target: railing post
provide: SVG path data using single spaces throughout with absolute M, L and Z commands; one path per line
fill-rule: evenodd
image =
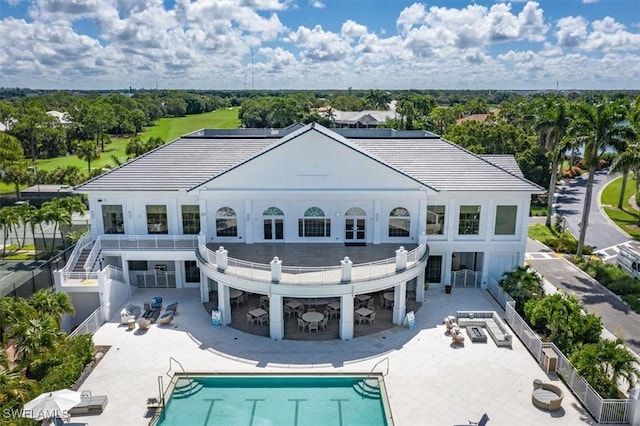
M 274 283 L 279 283 L 281 279 L 282 275 L 282 262 L 276 255 L 270 263 L 271 269 L 271 282 Z
M 407 252 L 403 246 L 400 246 L 398 250 L 396 250 L 396 271 L 401 271 L 406 269 L 407 263 Z
M 350 258 L 345 256 L 345 257 L 341 262 L 342 269 L 341 278 L 341 283 L 346 283 L 351 282 L 352 278 L 352 266 L 353 262 L 349 259 Z
M 223 248 L 225 247 L 221 246 L 220 246 L 218 250 L 216 252 L 216 261 L 217 269 L 222 272 L 226 270 L 228 266 L 228 251 Z
M 631 401 L 630 407 L 629 422 L 630 424 L 635 425 L 640 424 L 640 388 L 635 387 L 629 391 L 629 398 Z

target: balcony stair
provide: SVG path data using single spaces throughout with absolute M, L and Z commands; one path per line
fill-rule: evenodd
M 78 258 L 73 268 L 73 272 L 85 272 L 84 265 L 91 252 L 92 247 L 86 247 L 81 253 Z M 91 267 L 90 271 L 93 271 L 97 262 L 101 255 L 99 254 Z

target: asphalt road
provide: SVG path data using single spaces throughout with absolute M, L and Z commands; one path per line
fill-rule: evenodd
M 590 213 L 585 240 L 585 244 L 593 247 L 595 251 L 605 250 L 629 240 L 631 238 L 610 222 L 607 216 L 603 214 L 599 202 L 601 189 L 618 176 L 609 176 L 606 171 L 596 172 L 594 184 Z M 579 234 L 579 227 L 582 217 L 587 180 L 587 176 L 573 179 L 558 187 L 557 191 L 558 197 L 556 202 L 558 206 L 556 211 L 566 219 L 566 228 L 577 238 Z
M 547 281 L 568 294 L 573 294 L 581 300 L 588 312 L 598 314 L 602 319 L 605 329 L 614 335 L 622 337 L 636 354 L 640 355 L 640 315 L 634 312 L 615 295 L 563 257 L 556 255 L 547 247 L 529 238 L 527 246 L 528 261 Z M 630 240 L 628 236 L 617 228 L 602 212 L 599 205 L 600 191 L 611 179 L 604 171 L 596 175 L 592 204 L 585 243 L 611 259 L 615 259 L 615 246 Z M 557 212 L 566 217 L 567 229 L 577 237 L 581 218 L 587 178 L 574 179 L 559 188 Z

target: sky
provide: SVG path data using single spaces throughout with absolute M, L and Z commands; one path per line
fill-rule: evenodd
M 26 87 L 36 89 L 216 89 L 524 89 L 617 89 L 640 90 L 640 0 L 604 0 L 474 1 L 440 0 L 424 2 L 397 0 L 0 0 L 0 87 Z

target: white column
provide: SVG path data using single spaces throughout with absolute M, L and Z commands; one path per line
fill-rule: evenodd
M 269 311 L 270 331 L 270 335 L 271 339 L 276 340 L 282 340 L 284 337 L 284 328 L 283 305 L 283 297 L 279 295 L 271 295 L 269 298 Z
M 406 312 L 406 282 L 402 282 L 394 287 L 394 296 L 393 319 L 393 323 L 397 325 L 403 325 L 404 319 Z
M 204 303 L 209 302 L 209 281 L 207 276 L 202 272 L 200 272 L 200 286 L 201 302 Z
M 425 289 L 424 288 L 425 284 L 426 272 L 423 268 L 421 272 L 416 279 L 417 280 L 416 285 L 416 301 L 422 303 L 424 300 Z
M 203 199 L 199 200 L 200 222 L 200 233 L 201 233 L 207 237 L 207 201 Z M 206 240 L 209 238 L 205 238 L 205 242 L 206 244 Z
M 176 288 L 183 288 L 185 287 L 185 283 L 184 262 L 182 261 L 175 261 L 174 264 L 175 270 L 175 274 Z
M 250 244 L 254 243 L 253 230 L 253 222 L 252 215 L 253 217 L 252 206 L 252 201 L 246 198 L 244 206 L 246 220 L 245 223 L 245 243 Z
M 373 236 L 373 244 L 380 244 L 383 233 L 382 226 L 383 220 L 381 212 L 381 200 L 374 200 L 374 213 Z
M 179 216 L 178 211 L 177 201 L 174 197 L 168 200 L 167 206 L 168 234 L 180 234 L 181 227 L 178 223 Z
M 631 401 L 631 406 L 630 425 L 640 425 L 640 388 L 636 387 L 629 391 L 629 398 Z
M 418 228 L 418 234 L 421 235 L 425 233 L 426 233 L 426 229 L 427 211 L 428 207 L 427 206 L 427 199 L 423 199 L 419 201 Z M 426 192 L 425 195 L 426 197 Z
M 231 304 L 229 296 L 229 286 L 225 285 L 218 281 L 218 310 L 221 314 L 221 323 L 227 325 L 231 323 Z
M 340 336 L 342 340 L 349 340 L 353 338 L 354 318 L 354 299 L 352 295 L 346 295 L 340 297 L 340 319 L 339 328 Z

